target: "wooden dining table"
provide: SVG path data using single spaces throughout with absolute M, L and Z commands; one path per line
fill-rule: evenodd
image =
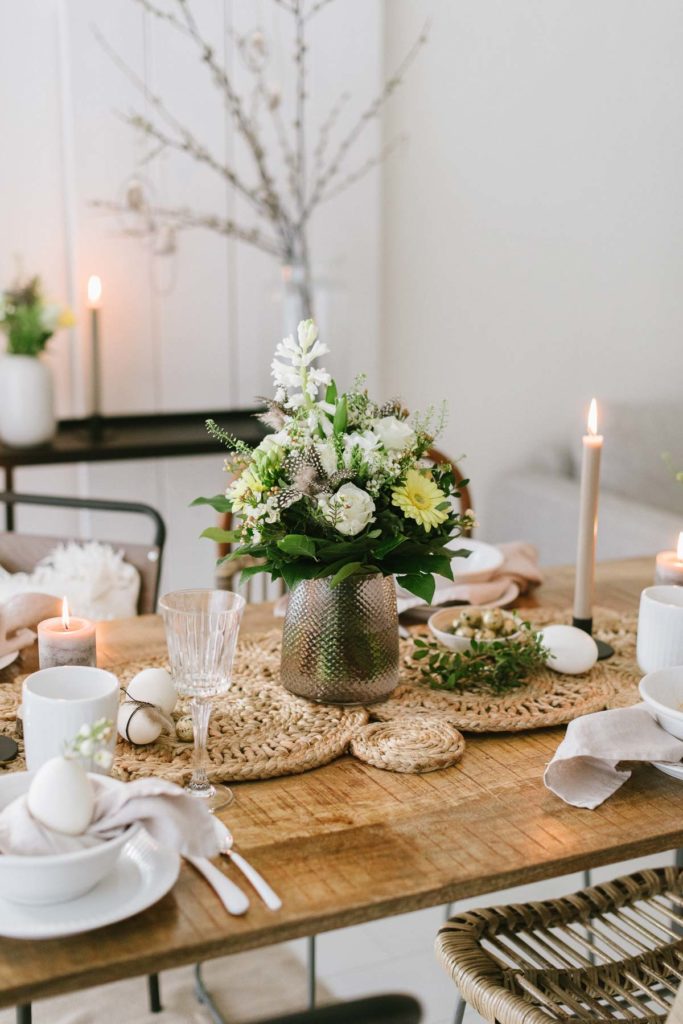
M 223 814 L 234 834 L 237 848 L 260 870 L 283 899 L 282 910 L 272 913 L 255 896 L 245 917 L 230 917 L 204 880 L 191 868 L 184 865 L 175 888 L 154 907 L 122 923 L 66 939 L 39 941 L 0 940 L 0 1006 L 19 1004 L 117 979 L 139 975 L 414 910 L 683 846 L 683 787 L 648 765 L 636 767 L 630 780 L 608 801 L 594 811 L 567 806 L 543 787 L 542 774 L 564 731 L 553 728 L 525 733 L 468 736 L 465 755 L 457 766 L 423 775 L 402 775 L 379 770 L 348 757 L 300 775 L 234 785 L 235 801 Z M 155 615 L 98 625 L 99 662 L 106 667 L 164 652 L 163 626 Z M 650 558 L 600 564 L 597 569 L 596 600 L 600 605 L 633 614 L 642 588 L 651 582 L 655 562 Z M 546 581 L 525 603 L 564 608 L 570 603 L 574 571 L 563 567 L 546 571 Z M 272 607 L 252 606 L 245 613 L 243 632 L 273 629 Z M 238 883 L 244 881 L 227 861 L 220 867 Z M 28 653 L 21 669 L 31 670 L 33 654 Z

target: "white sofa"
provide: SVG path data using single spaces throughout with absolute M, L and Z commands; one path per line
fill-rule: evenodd
M 604 418 L 605 445 L 603 450 L 599 515 L 598 559 L 606 559 L 653 554 L 657 551 L 674 547 L 683 525 L 683 485 L 675 480 L 674 469 L 683 469 L 683 405 L 619 404 L 605 405 Z M 525 539 L 538 546 L 542 565 L 569 563 L 575 560 L 578 513 L 581 446 L 577 438 L 558 449 L 549 462 L 532 464 L 497 481 L 489 501 L 488 534 L 498 541 Z M 670 465 L 661 457 L 668 452 L 671 459 Z

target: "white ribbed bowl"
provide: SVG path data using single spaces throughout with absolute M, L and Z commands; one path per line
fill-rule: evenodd
M 123 847 L 141 828 L 135 823 L 118 837 L 88 849 L 62 854 L 51 854 L 40 856 L 0 855 L 0 897 L 19 904 L 45 905 L 69 901 L 87 892 L 95 886 L 114 868 Z M 15 772 L 0 777 L 0 810 L 28 790 L 32 777 L 30 772 Z M 90 776 L 100 784 L 115 787 L 125 783 L 99 775 Z
M 654 715 L 657 721 L 664 730 L 679 739 L 683 739 L 683 666 L 655 670 L 648 674 L 640 681 L 639 688 L 640 694 L 644 702 Z

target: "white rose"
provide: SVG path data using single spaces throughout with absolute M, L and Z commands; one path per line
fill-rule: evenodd
M 324 473 L 329 477 L 333 476 L 337 471 L 337 453 L 333 444 L 329 442 L 316 444 L 316 448 Z
M 404 421 L 392 416 L 387 416 L 373 421 L 372 428 L 374 432 L 380 439 L 385 448 L 389 451 L 399 451 L 411 446 L 415 439 L 415 431 Z
M 340 487 L 333 496 L 325 495 L 319 496 L 318 502 L 325 516 L 342 535 L 353 536 L 359 533 L 374 519 L 375 503 L 368 493 L 352 483 L 346 483 Z

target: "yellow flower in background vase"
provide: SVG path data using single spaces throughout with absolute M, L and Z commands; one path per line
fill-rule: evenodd
M 448 509 L 437 507 L 446 501 L 446 496 L 437 486 L 433 480 L 414 469 L 410 469 L 407 474 L 404 483 L 392 491 L 392 504 L 400 508 L 405 516 L 414 520 L 428 532 L 442 523 L 448 518 L 449 513 Z
M 72 310 L 68 307 L 64 307 L 61 311 L 58 320 L 58 327 L 62 328 L 66 328 L 74 326 L 76 322 L 75 316 Z

